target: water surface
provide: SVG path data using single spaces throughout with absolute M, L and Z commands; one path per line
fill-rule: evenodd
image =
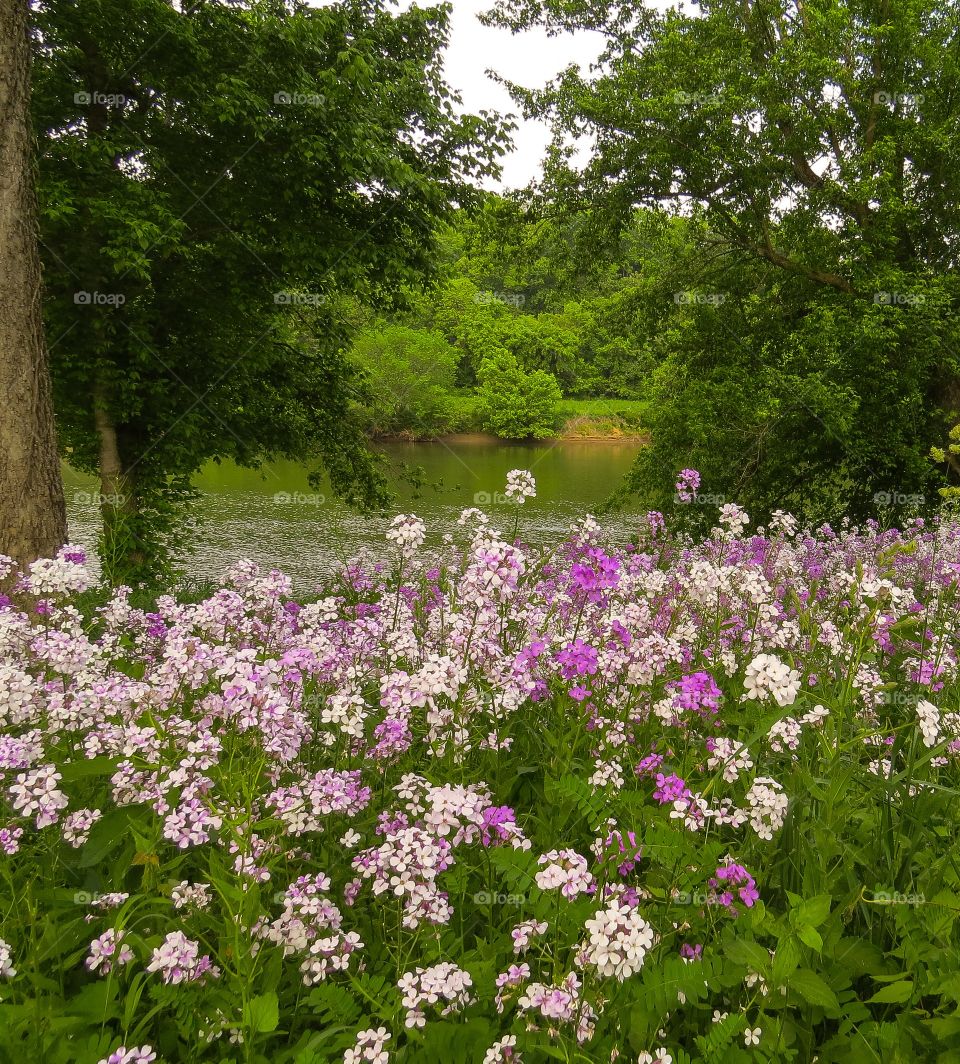
M 537 481 L 538 496 L 524 505 L 520 520 L 520 535 L 534 544 L 556 542 L 578 518 L 597 509 L 628 470 L 640 445 L 635 441 L 553 441 L 537 444 L 512 444 L 483 437 L 462 437 L 434 443 L 393 443 L 380 445 L 388 457 L 391 486 L 396 492 L 395 512 L 416 512 L 427 524 L 429 542 L 440 542 L 443 533 L 455 530 L 457 517 L 465 507 L 478 506 L 490 514 L 493 524 L 506 534 L 511 533 L 516 510 L 502 496 L 508 471 L 515 468 L 531 469 Z M 263 565 L 279 567 L 294 577 L 299 588 L 308 589 L 342 562 L 356 556 L 382 556 L 389 519 L 358 515 L 333 498 L 328 488 L 312 489 L 307 481 L 309 466 L 281 461 L 255 472 L 227 463 L 207 465 L 194 480 L 201 495 L 197 506 L 201 522 L 196 549 L 187 565 L 190 576 L 213 580 L 238 557 L 249 557 Z M 95 480 L 65 468 L 70 538 L 92 548 L 99 528 Z M 636 514 L 624 513 L 604 521 L 625 533 L 636 527 Z

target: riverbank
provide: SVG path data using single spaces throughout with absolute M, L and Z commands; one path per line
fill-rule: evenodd
M 649 433 L 645 426 L 647 404 L 640 400 L 586 399 L 567 399 L 558 406 L 557 432 L 541 442 L 570 441 L 596 442 L 611 441 L 633 441 L 644 443 L 649 442 Z M 455 431 L 429 432 L 406 431 L 374 434 L 371 438 L 379 442 L 452 442 L 499 444 L 517 442 L 503 439 L 476 427 L 469 416 L 465 416 Z

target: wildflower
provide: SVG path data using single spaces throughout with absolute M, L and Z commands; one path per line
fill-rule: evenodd
M 64 821 L 62 827 L 63 839 L 74 848 L 81 848 L 89 838 L 89 834 L 94 824 L 102 818 L 101 810 L 82 809 L 70 814 Z
M 185 908 L 206 909 L 211 900 L 211 888 L 209 884 L 203 883 L 197 883 L 191 884 L 188 880 L 183 880 L 172 889 L 171 896 L 174 906 L 178 910 Z
M 521 923 L 512 929 L 511 934 L 514 944 L 514 953 L 523 954 L 529 946 L 533 937 L 544 934 L 548 928 L 548 922 L 532 920 Z
M 717 902 L 723 905 L 731 912 L 736 914 L 736 908 L 734 904 L 734 890 L 745 907 L 750 908 L 759 898 L 754 879 L 743 866 L 731 862 L 717 868 L 714 877 L 710 879 L 709 884 L 714 890 L 722 892 L 718 895 Z
M 750 824 L 761 839 L 772 840 L 774 832 L 782 826 L 786 817 L 789 802 L 780 784 L 770 778 L 756 777 L 745 797 L 749 810 Z
M 13 806 L 23 817 L 35 816 L 35 824 L 38 829 L 55 824 L 59 818 L 59 811 L 68 805 L 67 797 L 57 788 L 57 783 L 62 777 L 53 764 L 46 764 L 17 775 L 15 783 L 9 788 Z
M 522 1056 L 516 1048 L 517 1040 L 516 1036 L 508 1035 L 491 1045 L 485 1053 L 481 1064 L 522 1064 Z
M 12 964 L 12 951 L 10 945 L 0 938 L 0 978 L 11 979 L 15 977 L 17 973 Z
M 939 740 L 940 718 L 940 711 L 927 700 L 919 700 L 916 706 L 916 710 L 924 745 L 929 748 L 935 746 Z
M 719 518 L 720 524 L 733 536 L 741 535 L 749 522 L 749 516 L 743 509 L 734 503 L 726 503 L 721 506 Z
M 368 1061 L 372 1064 L 387 1064 L 389 1056 L 385 1046 L 392 1036 L 387 1032 L 386 1028 L 381 1026 L 375 1029 L 369 1029 L 358 1032 L 354 1047 L 348 1048 L 344 1055 L 344 1064 L 363 1064 Z
M 198 943 L 189 939 L 181 931 L 169 932 L 161 946 L 154 949 L 151 962 L 145 969 L 149 972 L 160 972 L 166 984 L 177 984 L 187 981 L 198 981 L 207 976 L 214 978 L 219 977 L 219 970 L 212 966 L 208 955 L 200 956 Z
M 795 701 L 801 685 L 799 672 L 786 665 L 772 654 L 758 654 L 747 666 L 744 683 L 747 694 L 743 697 L 761 701 L 770 696 L 782 707 L 792 705 Z
M 744 1042 L 747 1047 L 759 1044 L 762 1031 L 763 1030 L 759 1027 L 752 1029 L 748 1027 L 744 1034 Z
M 752 769 L 754 764 L 747 747 L 735 740 L 727 738 L 709 738 L 706 744 L 710 754 L 707 763 L 707 767 L 712 770 L 722 768 L 722 778 L 727 782 L 733 782 L 738 779 L 741 771 Z
M 89 971 L 103 975 L 109 974 L 114 968 L 128 964 L 134 959 L 133 951 L 127 946 L 122 944 L 124 932 L 113 929 L 109 929 L 91 942 L 85 965 Z
M 121 1046 L 107 1057 L 101 1059 L 97 1064 L 150 1064 L 158 1058 L 150 1045 L 129 1048 Z
M 542 890 L 560 889 L 562 896 L 570 900 L 582 893 L 591 893 L 595 888 L 593 878 L 588 869 L 588 861 L 570 848 L 564 850 L 552 850 L 538 858 L 538 865 L 542 866 L 535 876 L 536 885 Z
M 534 498 L 536 494 L 536 483 L 532 474 L 528 470 L 515 469 L 508 472 L 505 493 L 508 498 L 521 505 L 529 498 Z
M 424 542 L 426 526 L 415 514 L 401 514 L 394 518 L 386 534 L 387 539 L 396 544 L 403 558 L 409 558 L 415 555 Z
M 682 469 L 678 475 L 675 487 L 676 491 L 677 500 L 683 503 L 688 503 L 694 501 L 697 490 L 700 486 L 701 482 L 701 475 L 696 469 Z
M 604 909 L 598 911 L 585 924 L 589 937 L 580 954 L 581 963 L 593 965 L 601 976 L 617 978 L 621 982 L 641 969 L 648 950 L 654 945 L 654 934 L 652 929 L 635 910 L 615 900 Z
M 402 994 L 402 1004 L 407 1010 L 405 1024 L 408 1028 L 423 1027 L 427 1017 L 422 1007 L 425 1003 L 433 1006 L 442 1005 L 439 1011 L 442 1016 L 458 1012 L 472 1000 L 469 990 L 472 985 L 471 975 L 450 962 L 442 962 L 428 968 L 418 968 L 403 975 L 397 985 Z
M 695 712 L 703 718 L 717 715 L 722 698 L 722 694 L 710 672 L 700 671 L 682 677 L 678 682 L 670 685 L 673 692 L 673 703 L 678 710 Z

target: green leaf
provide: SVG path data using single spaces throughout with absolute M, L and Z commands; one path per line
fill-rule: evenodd
M 248 1023 L 252 1030 L 259 1033 L 264 1033 L 276 1031 L 279 1021 L 279 1010 L 277 994 L 271 991 L 253 998 L 249 1003 L 248 1010 L 249 1014 Z
M 903 1003 L 910 999 L 914 991 L 914 984 L 912 980 L 902 980 L 885 986 L 869 999 L 867 999 L 867 1003 Z
M 795 934 L 791 934 L 784 937 L 778 944 L 773 962 L 772 979 L 774 985 L 780 985 L 786 982 L 788 977 L 793 973 L 798 966 L 802 957 L 802 950 L 800 942 Z
M 789 981 L 789 988 L 798 992 L 808 1003 L 832 1010 L 839 1010 L 839 1003 L 835 993 L 820 975 L 807 968 L 801 968 L 792 974 Z
M 822 950 L 823 944 L 823 940 L 819 933 L 811 926 L 803 926 L 796 929 L 797 936 L 803 943 L 818 952 Z
M 757 942 L 743 939 L 735 939 L 724 947 L 726 956 L 738 963 L 742 964 L 759 973 L 765 972 L 771 964 L 771 959 L 768 951 Z
M 823 923 L 829 916 L 832 899 L 831 895 L 819 895 L 813 898 L 805 900 L 791 911 L 790 916 L 791 922 L 797 925 L 801 924 L 816 927 Z

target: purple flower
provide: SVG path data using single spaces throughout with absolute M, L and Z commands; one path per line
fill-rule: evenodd
M 598 655 L 597 650 L 580 639 L 570 642 L 555 656 L 561 667 L 561 674 L 564 680 L 568 680 L 579 676 L 596 674 L 598 664 Z
M 481 825 L 481 837 L 483 846 L 488 847 L 512 840 L 516 834 L 516 818 L 514 810 L 508 806 L 491 806 L 483 811 Z
M 669 804 L 690 797 L 691 793 L 684 780 L 674 774 L 666 775 L 658 773 L 656 777 L 656 787 L 653 797 L 661 804 Z
M 684 503 L 692 502 L 695 497 L 701 482 L 701 477 L 699 471 L 692 469 L 682 469 L 679 474 L 675 485 L 677 500 Z
M 679 681 L 670 685 L 673 692 L 673 700 L 679 710 L 692 711 L 703 717 L 714 715 L 718 712 L 722 697 L 722 693 L 710 673 L 702 671 L 682 676 Z
M 753 878 L 744 866 L 732 863 L 717 867 L 715 875 L 709 882 L 714 891 L 721 891 L 713 903 L 723 904 L 735 916 L 737 912 L 734 902 L 734 891 L 746 908 L 751 908 L 760 896 Z

